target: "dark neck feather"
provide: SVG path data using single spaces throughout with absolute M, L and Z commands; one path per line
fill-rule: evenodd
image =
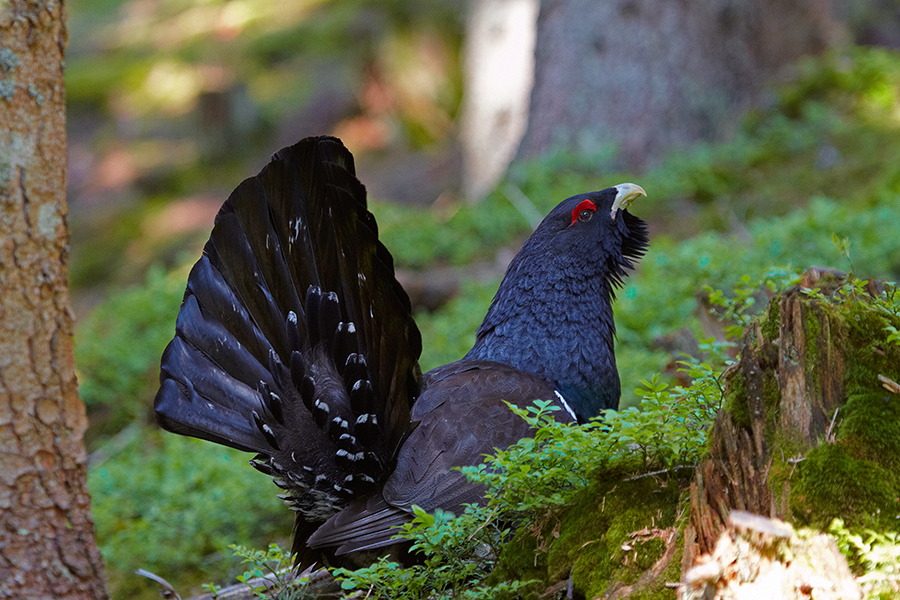
M 552 382 L 565 397 L 582 421 L 597 415 L 601 409 L 618 408 L 620 388 L 614 353 L 615 326 L 611 304 L 615 290 L 647 247 L 646 228 L 641 220 L 623 212 L 629 232 L 617 247 L 621 251 L 585 257 L 586 254 L 547 256 L 545 243 L 537 236 L 530 239 L 511 263 L 488 312 L 477 333 L 476 342 L 465 358 L 497 361 L 534 373 Z

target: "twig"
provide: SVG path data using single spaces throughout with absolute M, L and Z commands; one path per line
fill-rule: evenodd
M 666 473 L 683 469 L 696 469 L 696 465 L 676 465 L 674 467 L 641 474 L 626 478 L 622 481 L 631 481 L 643 478 L 650 477 Z
M 173 586 L 167 581 L 161 577 L 149 571 L 139 568 L 135 573 L 141 576 L 145 577 L 154 581 L 164 588 L 162 595 L 165 598 L 173 598 L 176 600 L 182 600 L 179 594 L 175 590 Z
M 833 430 L 835 425 L 836 417 L 839 409 L 837 407 L 835 410 L 830 424 L 826 431 L 826 435 L 825 440 L 829 443 L 834 443 L 835 439 L 833 434 Z
M 141 424 L 134 421 L 111 438 L 102 446 L 90 454 L 88 458 L 88 463 L 89 467 L 95 467 L 122 451 L 126 446 L 139 436 L 142 430 Z
M 491 521 L 499 509 L 495 508 L 488 516 L 479 526 L 475 531 L 474 530 L 467 539 L 467 541 L 471 541 L 473 537 Z
M 503 192 L 506 197 L 528 222 L 532 229 L 536 229 L 543 219 L 541 212 L 537 209 L 533 203 L 518 187 L 508 181 L 503 187 Z

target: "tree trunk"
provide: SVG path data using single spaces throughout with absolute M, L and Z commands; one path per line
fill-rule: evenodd
M 543 0 L 538 18 L 534 80 L 527 131 L 520 147 L 520 156 L 533 156 L 562 148 L 591 156 L 610 146 L 616 147 L 621 167 L 637 171 L 674 148 L 700 141 L 715 140 L 730 132 L 739 113 L 758 100 L 763 86 L 780 68 L 806 54 L 820 52 L 839 37 L 840 30 L 831 17 L 830 0 L 804 0 L 796 2 L 741 0 L 697 0 L 689 2 L 659 2 L 655 0 L 620 0 L 605 2 L 590 0 Z
M 539 0 L 473 0 L 469 5 L 464 54 L 465 94 L 463 102 L 460 137 L 463 148 L 463 192 L 469 200 L 477 200 L 490 192 L 514 157 L 527 125 L 529 99 L 533 82 L 535 34 Z
M 799 286 L 773 300 L 763 318 L 745 329 L 738 362 L 726 374 L 726 403 L 714 422 L 709 455 L 698 465 L 690 492 L 690 521 L 685 533 L 684 566 L 704 565 L 721 552 L 721 544 L 735 531 L 725 529 L 729 518 L 740 510 L 824 531 L 838 517 L 850 527 L 896 532 L 900 509 L 900 486 L 898 479 L 900 424 L 900 344 L 887 338 L 889 329 L 900 327 L 900 314 L 880 283 L 870 281 L 863 287 L 840 288 L 833 272 L 810 269 Z M 722 569 L 722 575 L 700 584 L 719 588 L 736 582 Z M 897 591 L 897 583 L 871 580 Z M 835 570 L 833 584 L 844 578 Z
M 696 536 L 697 551 L 711 553 L 730 511 L 737 510 L 791 521 L 789 506 L 790 479 L 783 483 L 782 489 L 773 489 L 770 474 L 775 458 L 772 454 L 779 440 L 789 440 L 793 455 L 778 458 L 790 466 L 806 451 L 816 446 L 829 430 L 834 413 L 844 402 L 844 350 L 835 340 L 846 339 L 846 324 L 838 314 L 828 311 L 796 289 L 777 299 L 778 330 L 765 334 L 759 323 L 750 324 L 744 333 L 739 361 L 727 376 L 731 404 L 717 416 L 713 429 L 711 454 L 698 466 L 691 488 L 691 525 Z
M 64 5 L 60 2 L 14 0 L 0 4 L 0 258 L 0 457 L 0 523 L 0 598 L 105 598 L 101 557 L 96 546 L 86 481 L 88 458 L 81 438 L 87 425 L 84 407 L 77 395 L 72 337 L 73 319 L 67 288 L 67 241 L 65 193 L 66 146 L 63 59 L 66 37 Z

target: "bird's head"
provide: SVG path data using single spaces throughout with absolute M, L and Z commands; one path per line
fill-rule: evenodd
M 613 284 L 619 286 L 626 269 L 633 269 L 636 262 L 645 252 L 648 246 L 648 236 L 646 222 L 628 212 L 627 208 L 638 196 L 647 195 L 640 186 L 630 183 L 623 183 L 600 191 L 577 195 L 564 200 L 550 212 L 535 232 L 532 240 L 556 256 L 565 256 L 569 260 L 595 264 L 598 260 L 606 265 Z
M 535 374 L 551 382 L 572 406 L 581 421 L 598 415 L 601 409 L 618 407 L 620 383 L 615 364 L 614 347 L 615 326 L 611 304 L 615 289 L 648 248 L 647 224 L 625 208 L 637 197 L 645 193 L 639 186 L 625 183 L 600 191 L 574 196 L 563 201 L 548 214 L 511 263 L 485 319 L 478 330 L 476 342 L 466 358 L 497 361 Z

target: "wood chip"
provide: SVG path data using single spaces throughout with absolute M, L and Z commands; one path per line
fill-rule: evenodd
M 884 376 L 879 374 L 878 377 L 884 388 L 891 392 L 896 394 L 900 394 L 900 384 Z

